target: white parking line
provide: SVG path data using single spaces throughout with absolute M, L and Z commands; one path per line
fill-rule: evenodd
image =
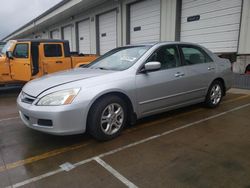
M 100 158 L 98 156 L 97 158 L 96 156 L 95 161 L 102 166 L 114 176 L 126 185 L 127 187 L 132 188 L 136 188 L 138 187 L 122 175 L 108 164 Z
M 118 148 L 90 158 L 84 160 L 77 163 L 73 164 L 75 166 L 79 166 L 85 164 L 94 160 L 97 158 L 105 157 L 106 156 L 111 155 L 120 151 L 133 147 L 138 145 L 155 139 L 172 133 L 185 129 L 190 127 L 204 122 L 227 114 L 250 106 L 250 102 L 246 104 L 238 107 L 236 107 L 230 110 L 220 113 L 216 115 L 211 116 L 202 119 L 179 127 L 153 136 L 147 138 Z M 13 185 L 6 188 L 12 188 L 20 187 L 25 185 L 45 178 L 56 174 L 61 172 L 63 171 L 61 168 L 54 171 L 49 172 L 33 178 L 28 179 L 24 181 Z
M 0 119 L 0 122 L 9 121 L 10 120 L 19 119 L 19 116 L 15 116 L 17 117 L 6 118 L 4 119 Z

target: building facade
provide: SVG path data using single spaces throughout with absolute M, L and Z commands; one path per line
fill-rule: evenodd
M 244 73 L 250 63 L 250 0 L 65 0 L 60 3 L 26 25 L 9 35 L 3 40 L 8 40 L 18 38 L 48 38 L 69 40 L 71 51 L 75 51 L 85 54 L 102 54 L 116 47 L 128 44 L 135 44 L 160 41 L 182 41 L 198 43 L 206 47 L 212 51 L 235 62 L 234 68 L 237 72 Z

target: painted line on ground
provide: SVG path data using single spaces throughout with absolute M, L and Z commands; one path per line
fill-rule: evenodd
M 210 116 L 194 122 L 190 123 L 187 124 L 171 130 L 146 138 L 136 142 L 132 143 L 104 153 L 84 160 L 74 164 L 72 165 L 79 166 L 85 164 L 96 159 L 96 158 L 100 158 L 111 155 L 129 148 L 131 148 L 140 144 L 145 143 L 163 136 L 168 135 L 175 132 L 185 129 L 190 127 L 207 121 L 213 119 L 217 118 L 232 112 L 245 108 L 250 106 L 250 103 L 247 103 L 247 104 L 239 106 L 227 111 L 222 112 L 216 115 Z M 8 188 L 15 188 L 29 184 L 45 178 L 59 173 L 63 171 L 61 168 L 54 171 L 51 171 L 49 172 L 36 177 L 31 178 L 19 183 L 17 183 L 11 186 L 7 187 Z
M 108 171 L 115 177 L 118 179 L 128 187 L 131 188 L 138 188 L 138 187 L 122 175 L 116 170 L 111 166 L 101 159 L 102 158 L 96 157 L 94 160 Z
M 0 123 L 6 121 L 14 120 L 15 119 L 19 119 L 19 116 L 14 117 L 8 118 L 0 119 Z
M 32 157 L 22 160 L 17 161 L 17 162 L 6 164 L 5 166 L 1 166 L 0 168 L 0 172 L 1 172 L 15 168 L 21 166 L 32 163 L 36 161 L 37 161 L 51 157 L 56 156 L 63 153 L 75 150 L 81 148 L 82 148 L 90 144 L 92 142 L 88 142 L 86 143 L 69 147 L 66 147 L 54 150 L 44 153 L 43 154 Z
M 86 143 L 70 146 L 69 146 L 57 149 L 38 155 L 21 160 L 11 163 L 7 164 L 4 166 L 0 166 L 0 173 L 4 171 L 16 168 L 20 166 L 21 166 L 36 162 L 40 160 L 46 159 L 52 157 L 71 151 L 73 151 L 84 147 L 90 144 L 90 142 L 88 143 L 84 142 Z M 163 123 L 170 120 L 187 115 L 188 115 L 202 111 L 204 109 L 197 109 L 195 110 L 194 110 L 186 112 L 176 115 L 162 119 L 158 120 L 154 120 L 153 122 L 149 122 L 137 127 L 133 127 L 129 129 L 124 130 L 124 132 L 125 134 L 142 129 L 148 127 L 153 126 L 157 124 Z M 250 95 L 245 95 L 237 98 L 228 100 L 223 102 L 223 104 L 228 103 L 229 103 L 240 100 L 241 99 L 250 97 Z

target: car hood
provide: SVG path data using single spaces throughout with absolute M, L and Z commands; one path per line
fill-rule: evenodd
M 72 82 L 91 78 L 95 77 L 114 72 L 114 71 L 103 70 L 95 69 L 82 68 L 78 68 L 76 69 L 70 70 L 56 73 L 47 75 L 37 79 L 31 81 L 26 84 L 23 89 L 23 92 L 34 97 L 36 97 L 42 93 L 43 92 L 54 87 L 58 86 Z

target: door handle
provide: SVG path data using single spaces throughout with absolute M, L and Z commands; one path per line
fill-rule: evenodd
M 56 61 L 56 64 L 62 64 L 64 62 L 60 61 Z
M 210 70 L 214 70 L 216 68 L 212 67 L 208 67 L 209 72 Z
M 184 73 L 177 72 L 175 75 L 175 77 L 181 77 L 185 75 Z

